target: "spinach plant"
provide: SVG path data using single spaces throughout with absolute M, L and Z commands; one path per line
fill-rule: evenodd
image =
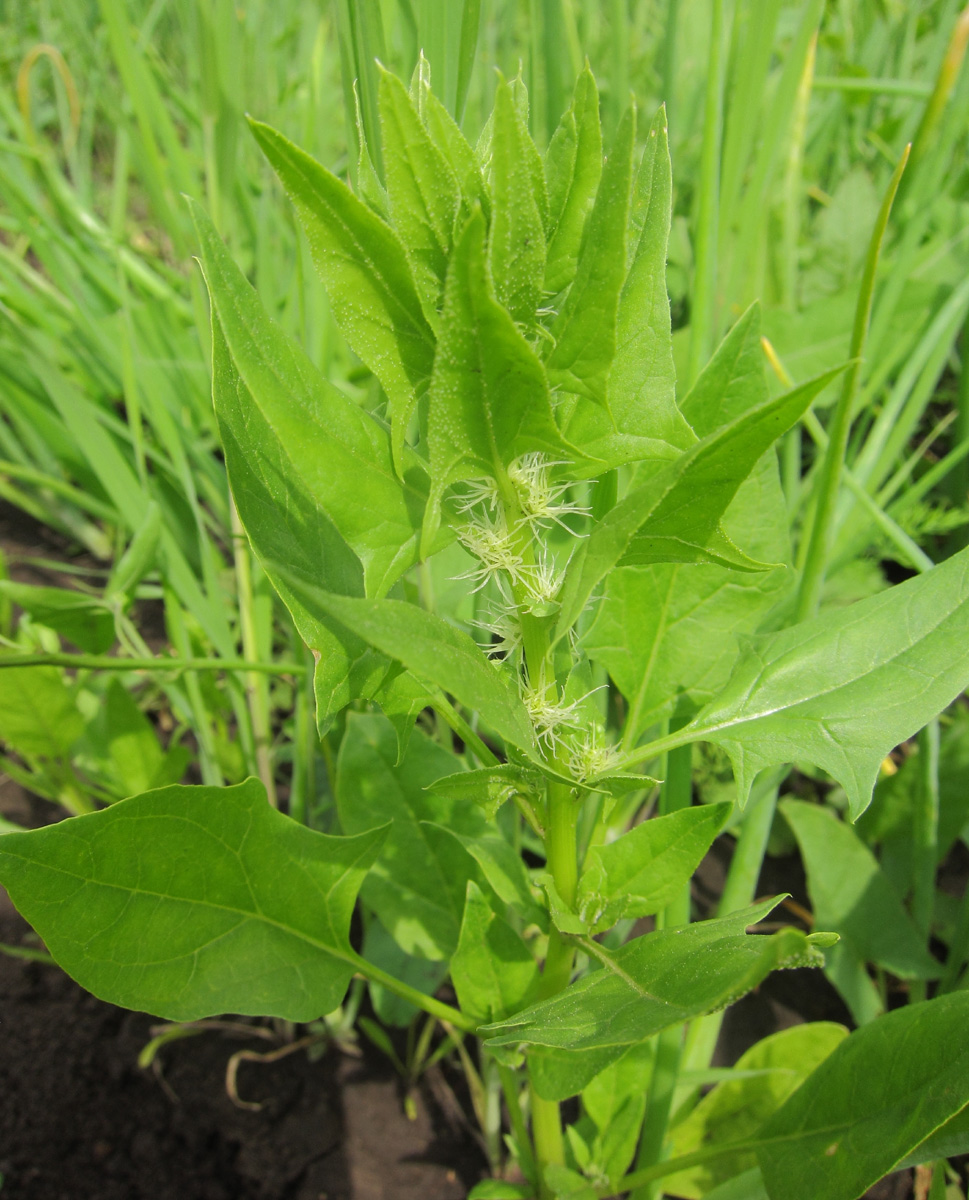
M 840 1027 L 814 1024 L 764 1040 L 699 1104 L 695 1075 L 679 1074 L 684 1025 L 696 1058 L 713 1015 L 779 968 L 822 965 L 835 936 L 762 921 L 777 907 L 735 887 L 716 918 L 690 924 L 688 880 L 734 806 L 690 803 L 690 746 L 709 742 L 730 756 L 741 805 L 776 788 L 784 764 L 806 759 L 842 784 L 854 818 L 867 808 L 880 763 L 969 684 L 969 552 L 851 607 L 817 613 L 856 368 L 846 370 L 800 587 L 792 569 L 774 447 L 838 371 L 770 399 L 763 374 L 756 308 L 747 311 L 677 403 L 665 276 L 672 178 L 662 110 L 641 133 L 631 107 L 603 158 L 596 84 L 586 69 L 543 159 L 528 136 L 523 85 L 499 80 L 492 118 L 473 148 L 433 93 L 422 62 L 409 89 L 388 73 L 379 82 L 383 176 L 378 176 L 361 127 L 355 191 L 265 124 L 251 128 L 298 211 L 343 335 L 378 384 L 361 401 L 333 388 L 266 312 L 201 209 L 193 208 L 211 305 L 214 400 L 234 499 L 254 551 L 314 655 L 318 725 L 343 731 L 336 780 L 340 832 L 320 834 L 272 809 L 258 780 L 227 788 L 166 786 L 43 830 L 0 838 L 0 878 L 63 968 L 101 998 L 183 1022 L 227 1011 L 309 1021 L 338 1008 L 353 977 L 438 1019 L 461 1052 L 496 1170 L 477 1197 L 653 1195 L 663 1179 L 677 1195 L 853 1198 L 898 1163 L 938 1159 L 969 1146 L 969 995 L 958 989 L 878 1018 L 847 1037 Z M 349 937 L 358 892 L 372 918 L 361 954 Z M 500 1099 L 520 1180 L 502 1169 Z M 578 1095 L 581 1115 L 563 1134 L 560 1102 Z M 661 775 L 660 815 L 641 820 L 656 784 L 644 769 Z M 448 973 L 455 1003 L 435 994 Z

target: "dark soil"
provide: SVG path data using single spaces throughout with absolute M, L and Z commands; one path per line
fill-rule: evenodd
M 229 1056 L 242 1047 L 265 1053 L 267 1042 L 211 1032 L 167 1044 L 159 1053 L 160 1071 L 139 1069 L 136 1057 L 151 1037 L 152 1018 L 108 1006 L 85 993 L 55 967 L 0 956 L 0 1169 L 4 1178 L 2 1196 L 18 1200 L 324 1200 L 459 1200 L 483 1171 L 483 1158 L 465 1130 L 446 1118 L 427 1083 L 415 1095 L 417 1119 L 408 1121 L 397 1081 L 374 1051 L 356 1059 L 329 1045 L 318 1062 L 298 1052 L 273 1063 L 242 1063 L 238 1075 L 239 1097 L 264 1104 L 260 1112 L 244 1111 L 230 1101 L 224 1083 Z M 0 914 L 0 941 L 28 945 L 27 928 L 5 899 Z

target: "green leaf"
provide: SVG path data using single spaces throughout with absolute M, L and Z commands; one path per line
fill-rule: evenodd
M 789 1200 L 853 1200 L 894 1168 L 969 1104 L 969 1042 L 964 1035 L 969 1021 L 969 992 L 959 992 L 899 1008 L 851 1034 L 809 1077 L 759 1132 L 763 1143 L 757 1152 L 768 1193 Z
M 865 962 L 875 963 L 903 979 L 937 979 L 942 969 L 927 949 L 898 896 L 879 867 L 873 854 L 850 826 L 825 807 L 787 799 L 779 806 L 797 838 L 806 869 L 808 886 L 817 927 L 837 931 Z
M 649 1042 L 630 1048 L 622 1057 L 596 1076 L 581 1092 L 581 1104 L 584 1118 L 580 1120 L 580 1126 L 587 1119 L 595 1128 L 595 1136 L 591 1140 L 592 1157 L 608 1179 L 619 1179 L 629 1166 L 635 1154 L 646 1106 L 647 1090 L 653 1063 L 653 1048 Z
M 425 318 L 403 246 L 397 235 L 335 176 L 269 126 L 250 119 L 251 131 L 281 180 L 304 225 L 312 254 L 325 284 L 337 324 L 358 356 L 375 373 L 388 397 L 392 419 L 395 464 L 401 470 L 408 423 L 419 395 L 425 390 L 432 369 L 434 335 Z
M 801 932 L 790 927 L 770 936 L 744 934 L 747 926 L 763 918 L 778 902 L 772 900 L 723 918 L 638 937 L 607 957 L 605 968 L 591 972 L 553 998 L 541 1002 L 510 1019 L 479 1029 L 491 1050 L 522 1045 L 528 1049 L 530 1071 L 539 1094 L 550 1100 L 563 1099 L 579 1090 L 630 1047 L 661 1030 L 722 1007 L 746 993 L 774 969 L 783 966 L 820 965 L 822 958 Z
M 0 681 L 0 738 L 11 748 L 28 758 L 56 758 L 66 756 L 82 732 L 84 722 L 77 706 L 74 688 L 67 684 L 61 671 L 55 667 L 33 666 L 18 668 L 4 668 Z
M 460 772 L 435 781 L 431 787 L 443 795 L 454 800 L 471 800 L 481 806 L 487 818 L 491 820 L 500 807 L 518 793 L 535 800 L 539 794 L 540 776 L 536 771 L 513 763 L 504 763 L 497 766 Z
M 530 887 L 528 873 L 520 854 L 510 843 L 490 826 L 487 833 L 480 835 L 469 835 L 458 830 L 439 826 L 441 830 L 456 839 L 480 867 L 482 874 L 500 901 L 512 907 L 526 924 L 533 923 L 544 928 L 547 922 L 545 911 L 535 900 Z
M 434 492 L 423 539 L 426 547 L 436 530 L 439 500 L 445 488 L 457 480 L 484 475 L 501 480 L 509 463 L 528 451 L 539 451 L 557 458 L 565 454 L 571 460 L 576 454 L 563 440 L 555 423 L 544 368 L 504 307 L 496 300 L 486 267 L 484 248 L 485 228 L 483 215 L 477 209 L 457 240 L 448 273 L 443 319 L 428 403 L 428 441 Z
M 487 216 L 490 212 L 490 199 L 484 185 L 474 151 L 447 109 L 431 91 L 427 82 L 423 78 L 418 81 L 418 93 L 417 104 L 428 133 L 434 143 L 447 160 L 459 184 L 461 204 L 456 227 L 461 228 L 477 204 L 480 204 Z
M 593 209 L 589 216 L 575 277 L 551 330 L 555 343 L 547 362 L 550 383 L 568 392 L 577 393 L 605 407 L 609 372 L 616 349 L 616 328 L 620 294 L 626 272 L 626 239 L 632 177 L 632 157 L 635 141 L 635 108 L 625 112 L 602 172 Z
M 674 1158 L 711 1147 L 750 1140 L 788 1097 L 849 1035 L 844 1026 L 823 1021 L 793 1026 L 762 1039 L 740 1057 L 735 1065 L 738 1071 L 757 1071 L 756 1076 L 722 1082 L 715 1087 L 672 1132 L 670 1157 Z M 757 1161 L 752 1151 L 721 1156 L 709 1163 L 664 1178 L 663 1189 L 688 1200 L 701 1200 L 715 1187 L 753 1167 Z
M 534 1195 L 534 1188 L 529 1184 L 523 1184 L 508 1182 L 501 1180 L 484 1180 L 475 1185 L 468 1194 L 468 1200 L 530 1200 Z
M 705 1200 L 771 1200 L 766 1191 L 763 1184 L 763 1179 L 759 1168 L 752 1168 L 723 1183 L 706 1194 Z
M 162 528 L 162 512 L 158 504 L 153 501 L 148 504 L 146 516 L 123 553 L 113 566 L 104 591 L 104 600 L 109 603 L 132 592 L 151 569 L 156 559 Z
M 891 749 L 917 731 L 967 687 L 969 677 L 969 550 L 963 551 L 923 575 L 840 610 L 751 641 L 724 692 L 700 712 L 688 728 L 695 738 L 713 741 L 726 749 L 733 763 L 740 797 L 745 802 L 753 776 L 765 766 L 805 759 L 827 771 L 844 786 L 854 818 L 867 808 L 879 765 Z
M 56 631 L 83 651 L 93 654 L 104 654 L 115 642 L 114 614 L 106 609 L 100 599 L 71 590 L 30 585 L 0 578 L 0 595 L 16 604 L 36 622 Z
M 525 164 L 537 158 L 537 152 L 513 101 L 510 86 L 500 78 L 496 94 L 491 143 L 491 189 L 493 202 L 488 251 L 489 264 L 497 298 L 515 321 L 532 326 L 541 296 L 545 265 L 546 243 L 542 212 L 535 190 L 535 172 L 523 169 Z M 538 176 L 544 190 L 544 180 L 539 163 Z
M 663 909 L 688 881 L 732 812 L 730 803 L 689 808 L 640 823 L 616 841 L 590 848 L 579 884 L 577 906 L 580 915 L 596 932 L 610 928 L 621 918 L 650 916 Z
M 896 1165 L 896 1169 L 902 1169 L 919 1164 L 969 1153 L 969 1104 L 937 1129 Z
M 436 778 L 453 772 L 455 757 L 419 732 L 415 732 L 402 762 L 398 767 L 396 736 L 387 721 L 375 715 L 350 714 L 339 754 L 335 792 L 341 827 L 351 835 L 392 824 L 380 853 L 362 888 L 362 896 L 404 952 L 434 960 L 447 959 L 457 946 L 467 879 L 480 878 L 474 860 L 455 838 L 437 827 L 442 825 L 475 837 L 487 832 L 486 821 L 477 806 L 452 802 L 427 789 Z
M 704 437 L 727 424 L 767 399 L 768 393 L 764 367 L 764 354 L 760 339 L 761 317 L 759 303 L 750 306 L 729 331 L 681 404 L 681 411 L 699 437 Z
M 653 542 L 641 541 L 642 558 L 670 562 L 669 555 L 675 549 L 674 561 L 683 561 L 683 547 L 692 547 L 693 562 L 711 561 L 705 547 L 720 534 L 720 520 L 738 489 L 776 438 L 800 418 L 828 377 L 821 378 L 796 389 L 782 397 L 752 409 L 698 443 L 640 487 L 630 492 L 598 523 L 576 553 L 563 587 L 556 639 L 563 637 L 582 611 L 596 586 L 633 546 L 638 535 Z M 662 557 L 664 543 L 668 554 Z
M 739 637 L 756 631 L 767 614 L 794 582 L 794 572 L 782 565 L 769 572 L 744 573 L 711 564 L 658 564 L 647 567 L 616 568 L 607 576 L 603 598 L 583 643 L 591 659 L 605 667 L 629 703 L 629 732 L 635 737 L 661 717 L 670 715 L 678 701 L 699 708 L 725 687 L 740 652 Z M 791 558 L 787 514 L 773 451 L 768 451 L 737 493 L 723 517 L 723 529 L 761 561 L 785 563 Z
M 383 68 L 380 75 L 379 103 L 385 175 L 394 225 L 407 250 L 417 285 L 425 301 L 424 310 L 430 323 L 434 324 L 447 264 L 459 199 L 457 181 L 447 161 L 429 136 L 403 84 Z
M 378 650 L 400 662 L 418 677 L 448 692 L 483 718 L 499 735 L 529 753 L 538 754 L 532 727 L 522 701 L 511 679 L 493 666 L 472 639 L 442 619 L 411 604 L 395 600 L 357 599 L 333 594 L 292 579 L 290 585 L 304 604 L 310 609 L 334 620 Z
M 175 745 L 166 753 L 160 745 L 154 728 L 123 684 L 116 678 L 110 678 L 103 696 L 87 696 L 97 704 L 94 717 L 86 724 L 82 737 L 73 752 L 75 761 L 83 772 L 91 774 L 122 798 L 178 782 L 192 756 L 187 749 Z
M 591 70 L 586 66 L 577 79 L 570 107 L 563 116 L 548 146 L 545 162 L 550 214 L 544 288 L 553 295 L 565 288 L 575 276 L 586 221 L 593 206 L 602 171 L 602 146 L 598 92 Z
M 391 976 L 428 996 L 433 996 L 447 975 L 447 964 L 440 960 L 434 961 L 407 954 L 391 936 L 377 918 L 372 918 L 367 925 L 362 952 L 364 959 Z M 408 1027 L 421 1012 L 417 1007 L 382 985 L 370 980 L 368 987 L 375 1014 L 382 1024 L 402 1028 Z
M 478 1021 L 494 1021 L 519 1011 L 531 1002 L 537 990 L 539 978 L 537 963 L 521 936 L 501 917 L 497 915 L 476 884 L 469 879 L 459 942 L 450 964 L 451 977 L 461 1009 Z
M 98 812 L 27 833 L 8 835 L 0 841 L 0 878 L 18 909 L 34 927 L 58 963 L 77 982 L 103 1000 L 177 1021 L 190 1021 L 227 1012 L 273 1016 L 306 1023 L 340 1004 L 357 963 L 347 937 L 356 893 L 386 833 L 382 829 L 354 838 L 330 837 L 308 829 L 272 809 L 258 780 L 234 787 L 170 787 L 138 796 Z
M 626 462 L 670 460 L 697 440 L 676 404 L 669 300 L 666 287 L 666 263 L 672 204 L 672 179 L 665 109 L 660 109 L 650 126 L 634 189 L 630 231 L 637 235 L 631 265 L 620 295 L 616 333 L 616 350 L 608 380 L 608 412 L 588 401 L 578 400 L 564 428 L 569 441 L 582 446 L 586 453 L 615 466 Z
M 395 476 L 387 430 L 323 377 L 302 349 L 268 317 L 256 294 L 232 260 L 206 215 L 193 203 L 192 210 L 202 250 L 202 263 L 210 294 L 217 343 L 213 389 L 230 478 L 243 521 L 261 559 L 279 558 L 306 577 L 336 590 L 354 591 L 357 568 L 340 544 L 348 545 L 361 564 L 367 594 L 382 595 L 417 558 L 417 535 L 427 490 L 412 456 L 403 482 Z M 336 554 L 346 560 L 334 568 L 328 560 Z M 335 529 L 340 541 L 326 532 Z

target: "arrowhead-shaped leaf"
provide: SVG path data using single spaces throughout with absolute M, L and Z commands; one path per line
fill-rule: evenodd
M 174 1020 L 189 1021 L 230 1012 L 307 1022 L 338 1007 L 356 967 L 347 934 L 357 891 L 386 834 L 383 829 L 352 838 L 326 836 L 306 828 L 269 807 L 262 784 L 251 780 L 231 788 L 173 786 L 144 794 L 95 813 L 0 840 L 0 880 L 65 971 L 100 999 Z
M 805 759 L 828 771 L 846 789 L 853 818 L 868 806 L 879 765 L 889 751 L 935 716 L 969 685 L 969 550 L 964 550 L 925 574 L 845 608 L 752 641 L 741 658 L 725 691 L 699 713 L 688 729 L 697 737 L 723 745 L 733 761 L 741 798 L 745 801 L 753 776 L 765 766 Z

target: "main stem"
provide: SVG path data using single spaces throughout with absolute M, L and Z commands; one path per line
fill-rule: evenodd
M 566 785 L 550 781 L 548 785 L 545 842 L 547 866 L 559 895 L 566 906 L 571 907 L 575 900 L 578 878 L 576 803 L 571 789 Z M 542 1200 L 550 1200 L 552 1194 L 544 1182 L 544 1170 L 550 1164 L 564 1164 L 565 1156 L 559 1103 L 539 1096 L 531 1077 L 529 1082 L 532 1131 L 539 1190 Z M 557 687 L 546 625 L 530 612 L 524 590 L 516 585 L 513 590 L 518 610 L 526 668 L 532 689 L 545 688 L 552 699 L 557 698 Z M 575 952 L 553 926 L 550 930 L 547 952 L 538 994 L 540 1000 L 550 998 L 569 985 Z M 520 550 L 526 566 L 534 562 L 534 552 L 514 488 L 506 477 L 498 481 L 507 528 L 521 530 Z M 551 763 L 562 774 L 567 770 L 550 755 Z
M 569 908 L 574 903 L 578 876 L 575 804 L 569 789 L 564 784 L 549 783 L 546 841 L 547 864 L 561 899 Z M 544 1182 L 543 1169 L 550 1164 L 564 1164 L 565 1156 L 559 1104 L 539 1096 L 532 1078 L 529 1083 L 532 1120 L 532 1133 L 539 1178 L 540 1195 L 544 1200 L 552 1195 Z M 547 953 L 538 995 L 539 1000 L 546 999 L 567 988 L 571 975 L 574 951 L 553 926 L 550 931 Z

